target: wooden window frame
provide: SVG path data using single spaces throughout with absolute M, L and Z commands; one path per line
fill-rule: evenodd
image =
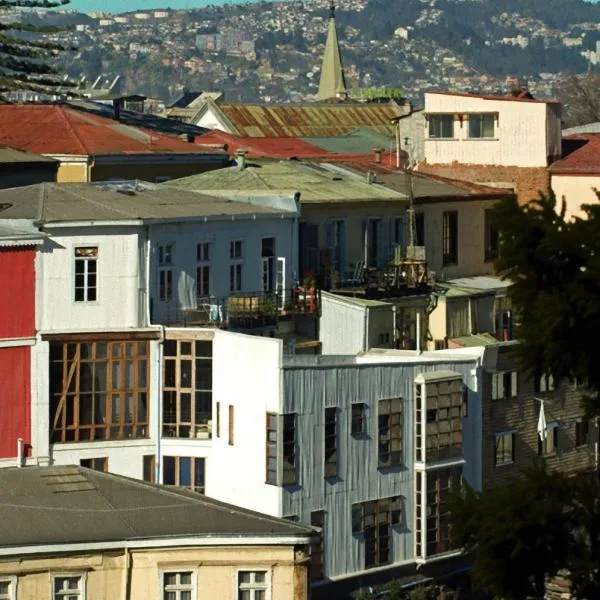
M 266 455 L 265 468 L 266 472 L 265 479 L 265 483 L 272 485 L 278 485 L 278 415 L 274 413 L 266 413 L 266 437 L 265 441 Z
M 212 438 L 212 372 L 213 358 L 212 341 L 204 339 L 175 339 L 167 338 L 164 343 L 163 353 L 162 424 L 162 437 L 169 438 L 206 440 Z M 189 379 L 186 385 L 185 379 Z
M 494 434 L 494 467 L 502 466 L 512 464 L 515 462 L 515 440 L 516 436 L 514 431 L 498 432 Z
M 156 457 L 153 453 L 152 455 L 143 455 L 143 480 L 150 483 L 156 483 Z
M 553 375 L 550 373 L 543 373 L 536 377 L 535 388 L 535 393 L 549 393 L 555 391 L 555 383 Z
M 355 437 L 363 436 L 367 433 L 366 428 L 366 404 L 362 402 L 352 403 L 351 408 L 351 435 Z
M 93 470 L 101 472 L 108 472 L 108 457 L 97 457 L 93 458 L 84 458 L 80 459 L 80 466 Z
M 324 410 L 324 478 L 337 477 L 338 473 L 338 407 L 326 407 Z
M 284 486 L 297 484 L 297 415 L 294 413 L 286 413 L 281 416 L 282 428 L 282 456 L 283 460 L 282 471 L 282 485 Z
M 87 302 L 94 302 L 98 301 L 98 259 L 99 251 L 98 246 L 78 246 L 74 248 L 74 294 L 73 298 L 76 303 Z
M 378 449 L 378 468 L 383 469 L 390 468 L 402 465 L 403 455 L 403 431 L 402 398 L 387 398 L 378 400 L 378 431 L 377 435 Z
M 427 383 L 426 387 L 425 426 L 425 443 L 424 452 L 426 461 L 435 461 L 458 457 L 462 455 L 462 428 L 463 406 L 463 382 L 457 378 Z
M 69 342 L 57 340 L 50 343 L 50 402 L 51 438 L 53 443 L 137 439 L 149 437 L 149 394 L 150 364 L 149 342 L 145 340 L 130 340 L 108 341 L 98 340 Z M 83 390 L 82 382 L 88 382 Z
M 325 574 L 324 565 L 324 544 L 326 520 L 326 512 L 323 510 L 311 511 L 310 524 L 312 526 L 320 528 L 319 540 L 311 542 L 311 552 L 310 575 L 311 581 L 318 581 L 323 579 Z
M 165 455 L 162 457 L 163 467 L 163 485 L 171 485 L 188 488 L 200 494 L 204 494 L 206 487 L 206 457 L 182 456 Z M 182 461 L 189 461 L 189 484 L 182 483 Z M 173 467 L 173 482 L 165 481 L 165 476 L 167 472 L 167 464 L 172 461 Z M 201 474 L 198 478 L 199 473 Z
M 459 234 L 459 226 L 458 211 L 443 211 L 442 236 L 442 258 L 443 266 L 452 266 L 458 264 Z

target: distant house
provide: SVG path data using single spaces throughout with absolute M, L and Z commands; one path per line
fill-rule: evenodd
M 551 187 L 557 198 L 557 209 L 560 210 L 562 200 L 566 201 L 566 218 L 583 217 L 585 214 L 580 206 L 584 204 L 596 205 L 600 201 L 597 193 L 600 189 L 600 133 L 589 133 L 572 135 L 563 139 L 563 143 L 570 151 L 565 157 L 557 161 L 550 166 Z
M 138 179 L 162 181 L 225 166 L 228 162 L 228 156 L 220 150 L 202 148 L 198 145 L 146 129 L 131 126 L 118 120 L 93 114 L 64 105 L 36 104 L 0 105 L 0 143 L 19 150 L 34 152 L 60 161 L 56 180 L 74 182 L 103 181 L 113 179 Z
M 453 178 L 513 189 L 522 201 L 527 201 L 538 197 L 539 191 L 549 191 L 548 166 L 561 156 L 561 105 L 557 102 L 536 100 L 528 96 L 483 96 L 446 92 L 426 92 L 425 97 L 425 159 L 420 166 L 421 170 Z
M 309 586 L 310 544 L 318 535 L 318 530 L 229 505 L 182 490 L 154 485 L 80 467 L 67 466 L 0 469 L 0 591 L 6 599 L 91 600 L 97 598 L 153 598 L 198 600 L 208 594 L 215 598 L 283 598 L 291 600 L 306 600 Z
M 59 164 L 57 160 L 47 157 L 7 147 L 0 147 L 0 188 L 8 188 L 37 183 L 45 181 L 51 182 L 56 181 Z

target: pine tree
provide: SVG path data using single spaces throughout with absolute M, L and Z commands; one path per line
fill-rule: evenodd
M 70 85 L 61 79 L 58 71 L 48 63 L 48 59 L 69 48 L 63 45 L 45 40 L 43 36 L 60 32 L 60 28 L 45 26 L 36 26 L 18 20 L 10 21 L 4 13 L 22 8 L 51 8 L 68 4 L 70 0 L 0 0 L 0 17 L 4 16 L 0 23 L 0 94 L 15 90 L 30 90 L 38 92 L 47 92 L 59 86 Z

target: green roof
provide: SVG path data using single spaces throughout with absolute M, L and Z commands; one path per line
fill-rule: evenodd
M 300 138 L 305 141 L 325 150 L 333 153 L 344 154 L 367 154 L 372 153 L 375 147 L 381 147 L 385 150 L 389 150 L 390 142 L 393 138 L 366 128 L 358 128 L 348 133 L 337 136 L 308 137 Z
M 162 186 L 173 186 L 197 192 L 209 193 L 213 196 L 264 195 L 266 191 L 272 195 L 274 191 L 281 195 L 300 192 L 301 203 L 313 203 L 407 201 L 407 196 L 376 183 L 367 184 L 365 176 L 345 171 L 327 163 L 312 163 L 289 161 L 268 162 L 250 161 L 244 169 L 237 166 L 214 170 L 166 182 Z

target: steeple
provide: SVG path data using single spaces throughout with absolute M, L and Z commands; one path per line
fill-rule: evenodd
M 328 100 L 347 96 L 347 91 L 343 67 L 336 29 L 334 0 L 331 0 L 328 27 L 328 32 L 325 50 L 322 63 L 319 90 L 317 96 L 317 100 Z

